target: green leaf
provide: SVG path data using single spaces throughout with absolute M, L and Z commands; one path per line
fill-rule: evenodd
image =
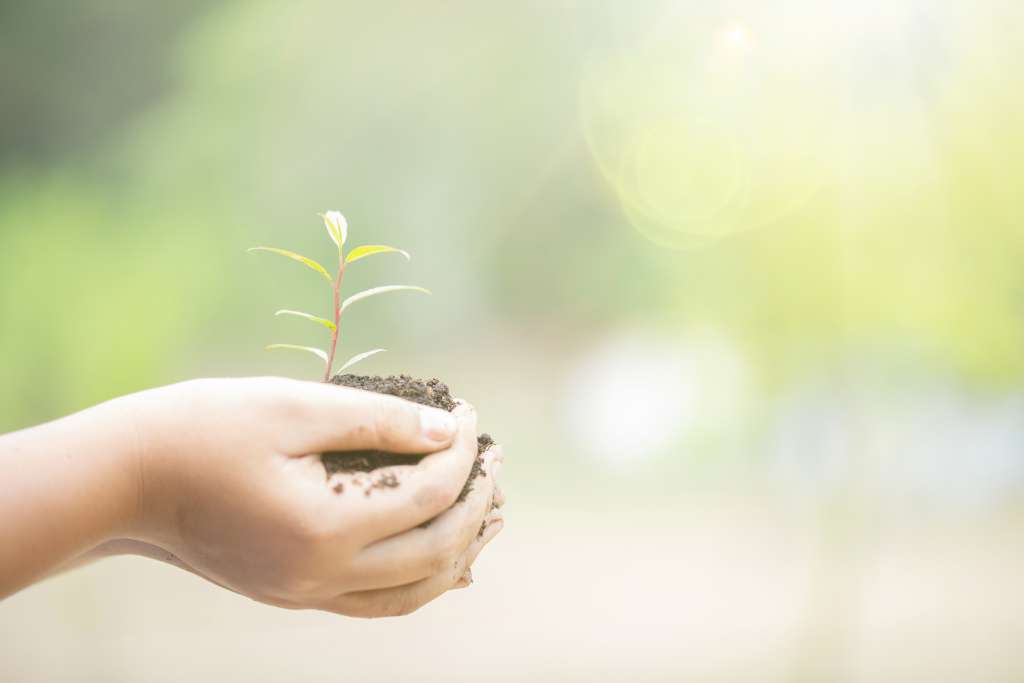
M 309 314 L 304 312 L 284 309 L 276 312 L 274 316 L 289 315 L 299 317 L 318 323 L 326 327 L 332 331 L 336 329 L 336 325 L 331 321 L 327 319 Z
M 320 215 L 323 220 L 326 229 L 329 236 L 338 248 L 340 253 L 347 239 L 348 227 L 347 221 L 343 215 L 338 211 L 328 211 Z
M 369 297 L 384 293 L 400 291 L 415 291 L 430 295 L 432 293 L 424 288 L 416 286 L 400 285 L 385 286 L 377 287 L 362 291 L 349 297 L 344 300 L 339 310 L 339 314 L 344 311 L 353 304 Z
M 260 251 L 274 253 L 291 259 L 300 262 L 319 273 L 329 282 L 333 283 L 332 277 L 324 267 L 315 261 L 294 252 L 282 249 L 270 247 L 261 247 L 250 248 L 248 252 L 255 252 Z
M 338 371 L 338 373 L 344 372 L 347 369 L 353 365 L 365 359 L 382 352 L 387 351 L 384 349 L 375 349 L 373 350 L 361 353 L 354 356 L 345 362 Z
M 323 360 L 326 365 L 328 360 L 328 356 L 326 352 L 318 348 L 287 344 L 271 344 L 264 348 L 267 350 L 275 350 L 280 349 L 304 351 L 315 355 Z
M 403 255 L 407 260 L 411 260 L 410 254 L 403 250 L 389 246 L 383 245 L 365 245 L 353 249 L 346 257 L 346 263 L 351 263 L 376 254 L 387 253 L 397 253 Z

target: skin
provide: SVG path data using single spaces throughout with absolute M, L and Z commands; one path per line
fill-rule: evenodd
M 451 414 L 391 397 L 329 385 L 276 378 L 195 380 L 119 398 L 57 421 L 0 437 L 0 476 L 5 490 L 0 502 L 0 598 L 47 576 L 110 554 L 136 554 L 164 561 L 261 602 L 293 609 L 319 609 L 362 618 L 408 614 L 447 591 L 471 584 L 470 568 L 480 550 L 501 530 L 503 496 L 494 483 L 504 455 L 497 445 L 484 454 L 484 472 L 465 501 L 454 504 L 476 457 L 477 416 L 474 408 L 462 402 Z M 318 454 L 325 451 L 375 449 L 398 453 L 430 453 L 417 464 L 326 479 Z M 395 475 L 398 487 L 372 486 L 384 474 Z

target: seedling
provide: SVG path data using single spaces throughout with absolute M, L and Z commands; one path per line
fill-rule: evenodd
M 412 291 L 430 294 L 428 290 L 418 286 L 402 285 L 390 285 L 371 288 L 351 295 L 341 301 L 341 286 L 347 267 L 353 263 L 374 255 L 392 253 L 399 254 L 411 261 L 410 255 L 406 251 L 385 245 L 367 245 L 356 247 L 346 254 L 345 247 L 348 235 L 348 225 L 344 216 L 338 211 L 329 211 L 321 215 L 328 235 L 337 248 L 338 268 L 334 276 L 318 262 L 291 251 L 273 247 L 252 247 L 249 252 L 267 252 L 277 254 L 301 263 L 320 274 L 330 284 L 333 294 L 332 318 L 326 318 L 295 310 L 286 309 L 277 311 L 274 315 L 299 317 L 321 325 L 330 331 L 330 343 L 327 351 L 319 348 L 290 344 L 271 344 L 265 348 L 271 350 L 282 349 L 308 352 L 320 358 L 325 364 L 324 381 L 329 381 L 333 375 L 332 371 L 340 335 L 341 315 L 353 304 L 373 296 L 391 292 Z M 338 369 L 339 374 L 364 359 L 385 351 L 385 349 L 374 349 L 353 355 Z

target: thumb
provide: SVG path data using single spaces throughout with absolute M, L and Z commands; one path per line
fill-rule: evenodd
M 328 451 L 377 450 L 395 453 L 419 454 L 435 452 L 450 447 L 457 430 L 457 419 L 446 411 L 421 405 L 399 398 L 351 388 L 309 383 L 306 407 L 303 411 L 301 434 L 296 434 L 296 455 Z

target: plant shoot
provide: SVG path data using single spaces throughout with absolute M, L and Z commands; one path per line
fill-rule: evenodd
M 356 247 L 346 253 L 345 247 L 348 236 L 348 225 L 344 216 L 339 211 L 329 211 L 321 215 L 329 238 L 336 246 L 338 265 L 334 275 L 318 262 L 294 252 L 274 247 L 253 247 L 248 251 L 273 253 L 299 262 L 320 274 L 331 286 L 333 301 L 331 317 L 322 317 L 301 311 L 288 309 L 278 310 L 275 315 L 296 317 L 321 325 L 329 331 L 330 339 L 328 349 L 290 344 L 270 344 L 266 350 L 282 349 L 303 351 L 313 354 L 322 360 L 325 366 L 324 381 L 329 381 L 333 374 L 336 352 L 339 343 L 342 314 L 352 305 L 367 298 L 381 294 L 400 291 L 412 291 L 430 294 L 428 290 L 421 287 L 408 285 L 391 285 L 376 287 L 353 294 L 341 300 L 341 287 L 347 267 L 351 264 L 374 255 L 392 253 L 399 254 L 411 261 L 410 255 L 406 251 L 385 245 L 367 245 Z M 361 361 L 386 350 L 374 349 L 353 355 L 338 370 L 339 374 Z

